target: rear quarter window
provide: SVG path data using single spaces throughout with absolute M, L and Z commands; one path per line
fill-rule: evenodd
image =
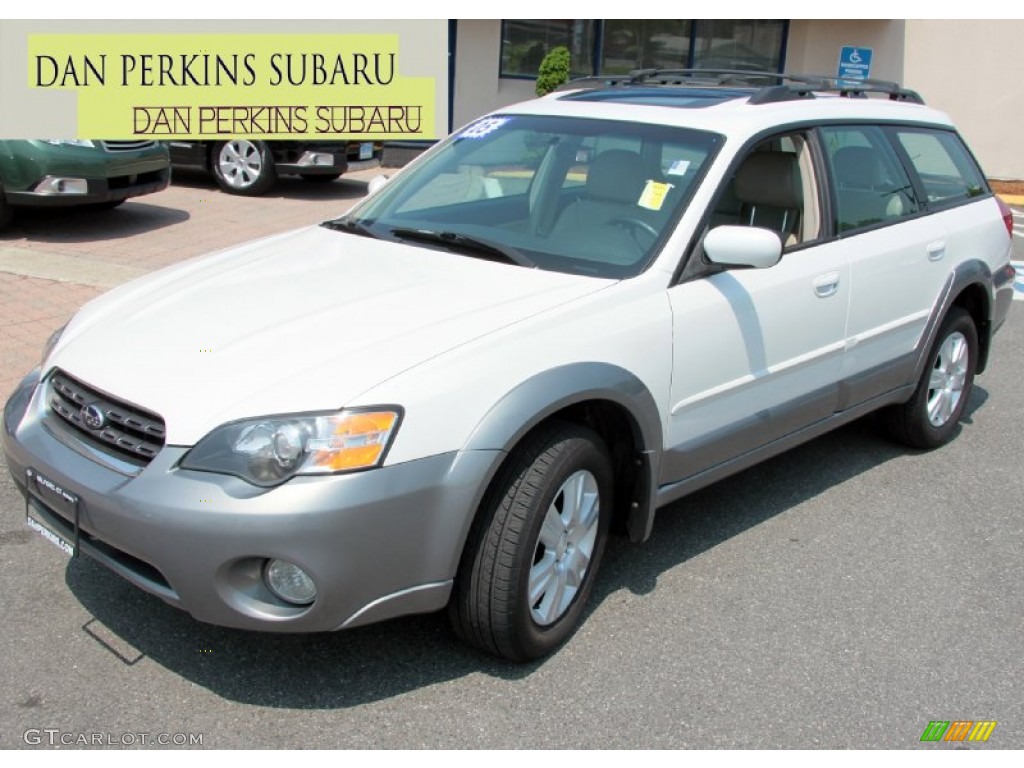
M 988 187 L 981 172 L 959 137 L 955 133 L 920 129 L 896 129 L 897 140 L 918 176 L 929 207 L 937 207 L 962 201 L 988 193 Z

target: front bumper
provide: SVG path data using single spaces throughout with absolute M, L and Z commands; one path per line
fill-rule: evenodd
M 334 175 L 380 167 L 383 152 L 383 144 L 369 142 L 329 142 L 321 145 L 293 142 L 271 142 L 274 154 L 276 171 L 281 174 L 322 175 Z
M 208 623 L 239 628 L 289 632 L 323 631 L 355 626 L 406 614 L 436 610 L 446 605 L 465 538 L 485 481 L 502 457 L 498 451 L 453 452 L 393 466 L 347 475 L 296 478 L 274 489 L 258 489 L 236 478 L 176 468 L 187 447 L 167 446 L 141 471 L 104 464 L 48 418 L 37 372 L 23 380 L 6 405 L 0 439 L 12 476 L 39 516 L 70 541 L 73 523 L 28 491 L 26 470 L 40 473 L 79 498 L 80 552 L 93 557 L 138 586 Z M 317 599 L 309 606 L 288 605 L 270 594 L 259 573 L 267 557 L 293 561 L 311 575 L 317 586 Z
M 105 178 L 66 175 L 59 176 L 53 175 L 47 176 L 33 184 L 32 189 L 19 191 L 9 190 L 5 192 L 8 203 L 15 206 L 56 207 L 113 202 L 160 191 L 166 188 L 170 181 L 170 168 L 163 168 L 138 174 Z M 46 185 L 46 180 L 65 179 L 78 183 L 85 182 L 86 192 L 36 191 L 43 187 L 56 185 Z

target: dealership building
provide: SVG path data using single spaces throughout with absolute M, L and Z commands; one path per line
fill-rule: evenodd
M 453 20 L 449 22 L 449 121 L 453 129 L 491 110 L 533 97 L 537 69 L 546 51 L 563 44 L 570 50 L 573 76 L 622 74 L 638 68 L 729 68 L 836 76 L 844 49 L 871 78 L 892 80 L 921 93 L 926 103 L 950 114 L 991 178 L 1024 179 L 1024 156 L 1013 139 L 1024 116 L 1024 80 L 1009 62 L 1024 39 L 1024 20 L 611 20 L 577 19 L 569 20 Z

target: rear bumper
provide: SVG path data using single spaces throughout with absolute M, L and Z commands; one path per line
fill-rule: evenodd
M 1005 321 L 1011 305 L 1015 289 L 1016 271 L 1013 265 L 1008 263 L 1005 267 L 996 271 L 993 276 L 993 284 L 994 302 L 992 314 L 992 332 L 997 331 Z

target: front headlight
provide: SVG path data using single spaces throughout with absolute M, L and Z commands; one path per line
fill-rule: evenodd
M 180 464 L 181 468 L 235 475 L 253 484 L 266 487 L 277 485 L 296 475 L 327 474 L 372 468 L 381 465 L 402 417 L 400 407 L 382 408 L 348 410 L 327 414 L 309 414 L 251 419 L 224 425 L 212 431 L 187 453 Z
M 77 139 L 43 139 L 44 142 L 52 145 L 59 146 L 63 145 L 85 147 L 94 147 L 95 143 L 91 140 Z

